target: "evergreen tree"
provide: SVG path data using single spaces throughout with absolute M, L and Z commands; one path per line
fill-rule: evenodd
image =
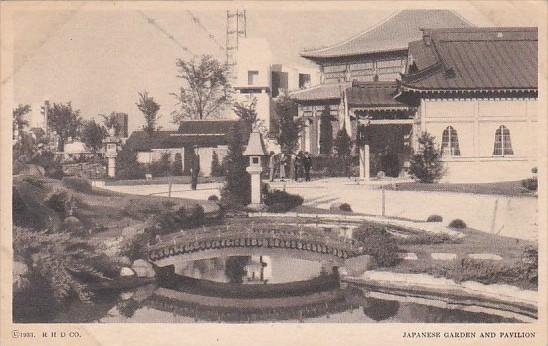
M 141 166 L 137 160 L 137 153 L 129 149 L 129 145 L 125 145 L 118 153 L 116 160 L 117 165 L 116 174 L 116 178 L 121 179 L 135 179 L 144 178 L 143 170 Z
M 139 110 L 143 113 L 145 120 L 145 125 L 143 125 L 143 130 L 150 136 L 152 136 L 154 132 L 158 130 L 157 123 L 158 119 L 161 118 L 157 114 L 161 106 L 155 101 L 153 97 L 149 96 L 147 91 L 138 92 L 139 100 L 136 104 Z
M 181 176 L 183 175 L 182 168 L 182 156 L 180 153 L 176 153 L 174 159 L 174 160 L 171 166 L 171 174 L 175 176 Z
M 107 135 L 107 131 L 104 127 L 97 123 L 93 119 L 88 121 L 84 121 L 81 132 L 81 138 L 84 143 L 89 150 L 96 152 L 103 146 L 103 141 Z
M 298 108 L 296 103 L 287 96 L 284 95 L 278 98 L 275 103 L 275 108 L 278 133 L 274 134 L 283 151 L 294 152 L 298 143 L 300 133 L 304 127 L 304 122 L 302 118 L 298 118 Z
M 333 141 L 333 137 L 332 118 L 329 106 L 325 106 L 321 114 L 320 119 L 320 140 L 319 138 L 320 146 L 320 154 L 330 155 L 332 152 Z
M 214 151 L 212 155 L 211 170 L 211 175 L 215 177 L 224 176 L 224 171 L 222 166 L 220 163 L 218 156 L 218 154 Z
M 418 152 L 412 156 L 410 164 L 410 173 L 412 177 L 424 183 L 432 183 L 440 179 L 444 173 L 443 166 L 441 160 L 441 152 L 437 147 L 435 143 L 435 137 L 431 135 L 427 132 L 423 132 L 418 140 L 419 146 Z
M 230 128 L 228 140 L 228 153 L 224 160 L 224 167 L 226 178 L 225 184 L 221 192 L 221 201 L 224 206 L 230 208 L 236 208 L 250 203 L 251 196 L 250 185 L 250 176 L 245 169 L 248 165 L 248 158 L 243 155 L 243 146 L 244 144 L 241 131 L 237 123 Z
M 337 136 L 334 143 L 334 148 L 336 156 L 342 163 L 344 168 L 344 172 L 345 176 L 350 176 L 351 151 L 352 147 L 352 141 L 344 128 L 338 131 Z

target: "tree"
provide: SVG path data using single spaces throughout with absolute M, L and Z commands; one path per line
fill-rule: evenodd
M 350 162 L 351 156 L 352 142 L 351 138 L 347 135 L 346 129 L 342 128 L 344 129 L 339 130 L 336 137 L 334 144 L 334 148 L 336 155 L 341 161 L 344 167 L 345 175 L 350 177 Z
M 12 125 L 14 137 L 16 130 L 17 132 L 17 138 L 13 139 L 19 139 L 22 135 L 23 129 L 30 124 L 25 118 L 25 115 L 31 112 L 31 106 L 27 104 L 28 105 L 24 105 L 20 104 L 13 111 L 13 121 Z
M 253 98 L 251 102 L 247 103 L 239 102 L 235 102 L 233 108 L 234 112 L 238 118 L 244 121 L 249 127 L 250 131 L 258 131 L 262 133 L 266 133 L 266 129 L 262 120 L 258 119 L 258 115 L 256 109 L 257 98 Z
M 211 168 L 211 175 L 215 177 L 224 176 L 224 171 L 222 166 L 220 163 L 217 152 L 213 151 L 212 157 Z
M 333 133 L 332 121 L 333 119 L 331 115 L 329 106 L 325 106 L 325 107 L 322 111 L 320 118 L 320 140 L 319 138 L 320 146 L 320 154 L 330 155 L 332 151 L 333 141 Z
M 116 160 L 117 165 L 116 174 L 116 178 L 121 179 L 135 179 L 144 178 L 144 173 L 143 169 L 139 163 L 137 159 L 137 153 L 131 150 L 129 145 L 125 144 L 122 148 L 118 153 Z
M 293 152 L 297 146 L 300 133 L 304 127 L 304 120 L 301 118 L 297 118 L 298 112 L 297 104 L 286 95 L 283 95 L 275 101 L 276 120 L 278 123 L 278 132 L 274 134 L 283 151 Z
M 68 104 L 58 103 L 54 103 L 48 117 L 48 127 L 56 133 L 58 140 L 58 152 L 64 152 L 64 146 L 66 141 L 70 138 L 74 139 L 78 137 L 82 122 L 79 110 L 73 110 L 71 102 L 66 103 Z
M 159 117 L 157 114 L 161 106 L 153 99 L 153 97 L 149 96 L 147 91 L 138 92 L 139 100 L 136 104 L 138 108 L 144 115 L 145 121 L 145 125 L 143 125 L 143 130 L 151 137 L 157 129 L 156 124 Z
M 444 172 L 443 166 L 441 160 L 441 152 L 437 147 L 435 143 L 435 137 L 431 135 L 427 132 L 423 132 L 418 139 L 419 147 L 417 153 L 413 154 L 411 159 L 409 172 L 412 177 L 424 183 L 432 183 L 438 180 L 443 176 Z
M 93 120 L 85 121 L 83 124 L 81 132 L 81 137 L 82 141 L 90 151 L 97 152 L 102 147 L 103 141 L 107 135 L 106 129 L 104 127 L 97 123 Z
M 228 67 L 209 55 L 203 55 L 198 61 L 194 59 L 187 61 L 178 59 L 176 63 L 178 70 L 177 77 L 182 79 L 184 85 L 179 88 L 178 92 L 172 94 L 176 98 L 179 109 L 172 113 L 174 123 L 179 123 L 186 119 L 204 119 L 218 117 L 220 112 L 230 103 L 230 96 L 231 88 L 228 79 Z
M 237 124 L 230 128 L 228 139 L 228 152 L 224 160 L 224 167 L 226 179 L 224 186 L 221 192 L 221 201 L 223 205 L 229 208 L 237 208 L 248 204 L 251 198 L 250 183 L 250 176 L 245 169 L 248 165 L 248 158 L 243 155 L 242 149 L 244 145 L 241 130 Z
M 112 112 L 108 115 L 101 114 L 100 116 L 103 118 L 103 123 L 105 127 L 107 130 L 114 129 L 115 135 L 115 136 L 119 136 L 122 129 L 122 124 L 119 122 L 117 117 L 122 116 L 127 116 L 127 114 L 126 113 L 118 112 Z

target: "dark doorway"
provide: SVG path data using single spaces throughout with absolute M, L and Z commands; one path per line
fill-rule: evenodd
M 367 129 L 367 137 L 370 148 L 370 158 L 371 156 L 370 168 L 371 175 L 377 175 L 380 170 L 384 172 L 386 176 L 394 177 L 398 177 L 402 169 L 404 162 L 409 159 L 411 151 L 409 137 L 412 130 L 412 125 L 408 124 L 398 124 L 396 125 L 386 124 L 380 125 L 370 125 Z

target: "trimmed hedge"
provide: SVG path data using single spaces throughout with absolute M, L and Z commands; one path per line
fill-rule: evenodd
M 530 191 L 537 191 L 538 187 L 538 180 L 535 176 L 531 178 L 524 179 L 521 181 L 521 185 L 526 189 Z
M 208 198 L 208 201 L 219 201 L 219 200 L 218 196 L 214 195 L 210 195 Z
M 459 229 L 463 229 L 467 227 L 466 223 L 463 220 L 459 219 L 454 219 L 449 223 L 448 227 L 453 228 Z
M 342 203 L 339 207 L 340 210 L 346 212 L 352 212 L 352 208 L 351 208 L 350 204 L 346 203 Z
M 381 267 L 388 267 L 396 265 L 399 261 L 398 254 L 399 250 L 396 241 L 392 235 L 386 231 L 386 228 L 380 226 L 368 224 L 364 224 L 354 231 L 353 238 L 364 243 L 364 248 L 365 254 L 372 256 L 375 260 L 376 264 Z
M 273 212 L 277 213 L 286 212 L 297 207 L 301 205 L 304 201 L 303 197 L 278 190 L 271 191 L 265 192 L 264 201 L 265 205 L 267 205 L 269 212 Z
M 74 190 L 80 192 L 88 193 L 92 191 L 92 186 L 89 180 L 83 178 L 75 177 L 63 177 L 61 181 L 63 186 Z
M 426 222 L 441 222 L 443 221 L 443 217 L 439 215 L 431 215 L 427 218 Z

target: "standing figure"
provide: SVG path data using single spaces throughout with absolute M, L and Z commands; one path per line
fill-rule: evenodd
M 303 152 L 301 151 L 299 151 L 295 158 L 295 181 L 299 181 L 300 178 L 303 177 Z
M 269 158 L 269 177 L 271 182 L 275 181 L 274 180 L 276 168 L 276 156 L 274 152 L 272 151 L 270 151 Z
M 192 190 L 196 190 L 197 189 L 198 177 L 200 169 L 200 157 L 198 153 L 198 146 L 195 145 L 194 147 L 192 159 L 191 170 L 191 186 Z
M 303 160 L 303 165 L 305 173 L 305 181 L 310 181 L 310 171 L 312 164 L 312 159 L 309 153 L 307 152 L 305 152 Z
M 286 173 L 286 165 L 287 159 L 286 154 L 282 152 L 280 155 L 279 164 L 279 173 L 280 179 L 281 181 L 285 181 Z
M 295 177 L 296 177 L 295 162 L 296 158 L 294 154 L 292 153 L 291 152 L 288 156 L 288 161 L 289 175 L 289 179 L 292 180 L 296 180 Z

